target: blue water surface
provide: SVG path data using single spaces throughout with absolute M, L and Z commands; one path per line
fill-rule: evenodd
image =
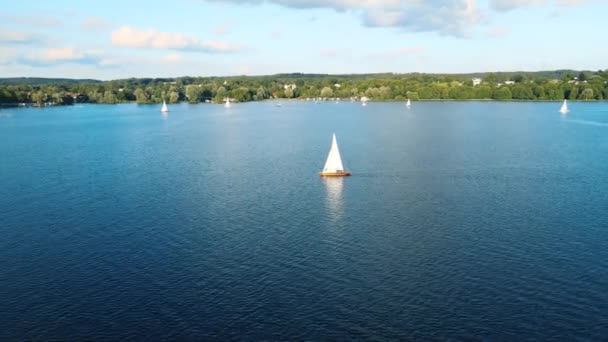
M 0 340 L 207 340 L 325 340 L 348 339 L 407 340 L 603 340 L 608 334 L 608 103 L 570 103 L 571 114 L 559 115 L 559 103 L 414 102 L 409 110 L 401 103 L 342 103 L 284 102 L 281 108 L 270 102 L 235 104 L 229 110 L 219 105 L 171 105 L 169 115 L 162 116 L 157 105 L 82 105 L 48 108 L 0 109 Z M 319 176 L 335 131 L 345 164 L 353 177 L 323 180 Z

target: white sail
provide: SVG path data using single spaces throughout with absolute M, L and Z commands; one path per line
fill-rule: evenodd
M 560 109 L 560 113 L 564 114 L 568 113 L 569 109 L 568 111 L 567 100 L 564 100 L 564 101 Z
M 229 98 L 226 98 L 225 107 L 226 108 L 230 108 L 231 105 L 230 104 Z
M 408 107 L 412 106 L 411 105 L 410 99 L 408 99 L 406 105 Z
M 165 101 L 163 101 L 163 105 L 161 109 L 161 112 L 169 112 L 168 108 Z
M 344 170 L 339 150 L 336 138 L 335 133 L 333 135 L 331 147 L 324 167 L 322 172 L 341 172 Z

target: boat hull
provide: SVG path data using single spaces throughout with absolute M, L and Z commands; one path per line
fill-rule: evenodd
M 337 177 L 350 176 L 351 174 L 350 172 L 346 172 L 342 171 L 344 172 L 321 172 L 318 174 L 322 177 Z

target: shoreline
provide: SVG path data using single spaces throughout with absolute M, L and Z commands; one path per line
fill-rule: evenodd
M 44 108 L 80 105 L 109 105 L 132 104 L 147 106 L 153 106 L 162 105 L 162 103 L 137 103 L 133 101 L 116 103 L 97 103 L 83 102 L 63 105 L 63 104 L 44 105 L 38 106 L 32 103 L 0 103 L 0 109 L 9 108 Z M 418 100 L 411 100 L 411 102 L 486 102 L 509 103 L 559 103 L 565 100 L 507 100 L 485 99 L 420 99 Z M 322 102 L 335 102 L 337 101 L 346 103 L 355 102 L 361 102 L 360 100 L 352 101 L 350 99 L 346 100 L 326 99 L 327 100 L 299 99 L 268 99 L 257 101 L 233 102 L 241 104 L 245 103 L 266 102 L 311 102 L 315 103 Z M 168 105 L 179 105 L 183 104 L 196 105 L 200 104 L 207 105 L 223 105 L 223 103 L 213 103 L 197 102 L 193 103 L 185 101 L 174 103 L 168 103 Z M 601 100 L 566 100 L 572 103 L 608 103 L 608 98 Z M 399 103 L 406 102 L 406 100 L 369 100 L 365 102 L 376 103 L 388 103 L 392 102 Z

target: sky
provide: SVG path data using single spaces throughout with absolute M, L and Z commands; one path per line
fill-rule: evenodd
M 459 73 L 501 71 L 529 71 L 562 69 L 595 70 L 608 68 L 608 45 L 604 42 L 608 27 L 608 0 L 225 0 L 67 1 L 0 0 L 0 77 L 44 77 L 113 79 L 135 77 L 262 75 L 297 72 L 334 74 L 395 72 Z

